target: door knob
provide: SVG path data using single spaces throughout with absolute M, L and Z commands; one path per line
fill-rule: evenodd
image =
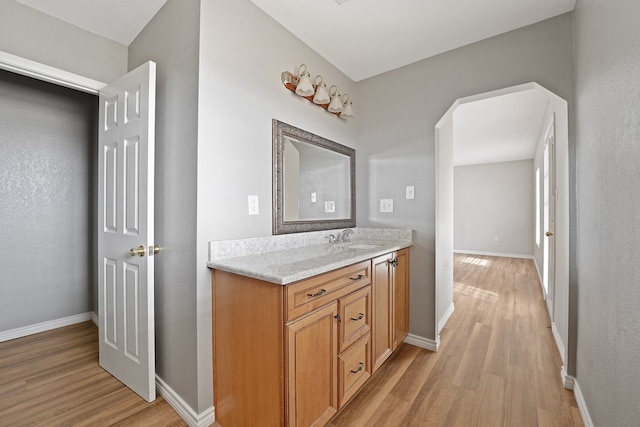
M 142 245 L 137 248 L 134 248 L 130 249 L 130 254 L 131 256 L 135 256 L 137 255 L 141 257 L 144 257 L 146 251 L 144 245 L 143 247 Z
M 155 245 L 153 246 L 149 246 L 149 254 L 150 256 L 157 255 L 162 249 L 159 245 Z
M 550 231 L 546 231 L 548 232 L 545 232 L 545 236 L 550 237 L 554 236 L 554 233 Z

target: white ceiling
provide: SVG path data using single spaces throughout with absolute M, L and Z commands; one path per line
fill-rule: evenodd
M 293 1 L 289 0 L 250 0 L 349 77 L 356 82 L 446 51 L 519 28 L 573 10 L 576 0 L 350 0 L 340 6 L 336 0 Z
M 167 0 L 15 0 L 18 2 L 79 27 L 127 46 L 131 43 Z
M 383 73 L 443 52 L 512 30 L 573 10 L 576 0 L 326 0 L 301 1 L 280 0 L 250 0 L 353 80 L 357 81 Z M 455 132 L 454 164 L 487 163 L 532 158 L 546 104 L 546 98 L 536 90 L 460 105 L 454 114 Z M 23 4 L 82 28 L 128 46 L 167 0 L 15 0 Z
M 453 113 L 454 131 L 453 142 L 454 158 L 453 162 L 455 166 L 533 159 L 540 133 L 542 129 L 544 116 L 549 99 L 548 95 L 540 89 L 531 89 L 524 91 L 472 102 L 459 105 Z

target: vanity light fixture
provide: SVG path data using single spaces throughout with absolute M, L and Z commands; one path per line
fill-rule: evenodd
M 341 96 L 338 90 L 337 86 L 333 85 L 330 89 L 329 92 L 331 96 L 331 101 L 328 107 L 328 111 L 334 113 L 341 113 L 343 109 L 343 105 L 341 101 Z
M 321 75 L 317 75 L 315 82 L 316 89 L 313 101 L 316 104 L 328 104 L 330 101 L 330 96 L 325 83 Z M 318 78 L 320 79 L 318 82 Z
M 317 75 L 313 83 L 311 80 L 310 75 L 305 64 L 301 64 L 297 75 L 288 71 L 284 71 L 281 76 L 282 82 L 287 89 L 343 119 L 354 117 L 352 102 L 347 94 L 341 95 L 337 87 L 333 84 L 327 92 L 326 84 L 321 75 Z
M 295 93 L 300 96 L 309 96 L 314 94 L 315 90 L 313 85 L 311 82 L 310 75 L 306 68 L 306 64 L 302 64 L 299 68 L 298 72 L 299 82 L 296 88 Z
M 341 117 L 352 117 L 354 116 L 354 112 L 352 106 L 352 102 L 347 94 L 344 94 L 342 97 L 343 110 L 341 113 Z M 346 97 L 346 100 L 343 99 Z

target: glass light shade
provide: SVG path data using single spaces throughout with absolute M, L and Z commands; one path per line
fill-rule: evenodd
M 340 117 L 347 118 L 355 117 L 354 116 L 354 112 L 352 106 L 352 101 L 348 98 L 344 104 L 344 107 L 342 113 L 341 111 Z
M 331 100 L 328 107 L 328 111 L 334 113 L 338 113 L 342 112 L 343 108 L 343 106 L 340 98 L 340 94 L 335 85 L 333 86 L 332 86 L 330 90 L 331 96 Z
M 308 96 L 313 95 L 315 91 L 305 64 L 301 64 L 298 70 L 298 83 L 296 87 L 295 93 L 300 96 Z
M 321 75 L 318 75 L 315 80 L 316 82 L 316 91 L 313 100 L 314 104 L 328 104 L 330 101 L 330 96 L 325 84 L 323 80 Z

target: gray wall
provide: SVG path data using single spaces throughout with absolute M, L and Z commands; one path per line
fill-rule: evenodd
M 211 275 L 206 265 L 209 241 L 271 235 L 272 215 L 272 119 L 277 119 L 355 149 L 357 119 L 348 121 L 340 119 L 287 90 L 280 81 L 280 75 L 285 70 L 296 72 L 299 65 L 304 62 L 313 75 L 322 74 L 326 83 L 337 85 L 342 93 L 349 93 L 358 115 L 360 103 L 355 84 L 323 58 L 268 16 L 248 0 L 201 1 L 198 145 L 198 255 L 197 259 L 198 277 L 197 305 L 198 321 L 198 363 L 200 408 L 204 407 L 207 394 L 211 405 Z M 259 195 L 259 215 L 248 216 L 247 195 Z
M 578 289 L 577 296 L 578 325 L 576 377 L 595 426 L 636 426 L 640 417 L 638 398 L 640 394 L 640 311 L 637 306 L 640 301 L 640 155 L 640 84 L 640 39 L 638 29 L 640 2 L 628 0 L 612 0 L 605 3 L 595 0 L 578 0 L 574 16 L 575 24 L 577 194 L 578 247 L 577 258 Z
M 457 98 L 533 81 L 569 100 L 573 98 L 572 39 L 571 14 L 560 16 L 427 59 L 358 83 L 358 220 L 358 226 L 380 226 L 410 228 L 416 230 L 416 242 L 412 249 L 411 282 L 411 308 L 410 333 L 435 340 L 434 250 L 435 246 L 434 126 Z M 380 198 L 395 198 L 394 213 L 379 213 L 378 204 Z M 404 200 L 405 185 L 415 185 L 416 200 Z
M 199 0 L 169 0 L 129 47 L 129 68 L 133 69 L 149 60 L 157 62 L 155 206 L 155 239 L 164 249 L 155 261 L 156 365 L 156 373 L 195 410 L 200 413 L 198 402 L 198 381 L 208 381 L 208 389 L 212 388 L 210 378 L 199 378 L 197 369 L 196 274 L 197 262 L 196 258 L 197 152 L 198 92 Z M 207 408 L 211 405 L 210 391 Z
M 106 83 L 116 79 L 127 72 L 127 47 L 35 10 L 11 0 L 0 0 L 0 50 L 15 55 Z
M 93 218 L 95 170 L 94 149 L 96 142 L 96 97 L 0 70 L 0 310 L 0 332 L 93 311 Z
M 533 256 L 535 215 L 534 208 L 534 173 L 532 160 L 518 161 L 454 167 L 454 250 L 475 253 L 486 253 L 525 256 Z M 498 241 L 494 241 L 494 236 L 498 236 Z

